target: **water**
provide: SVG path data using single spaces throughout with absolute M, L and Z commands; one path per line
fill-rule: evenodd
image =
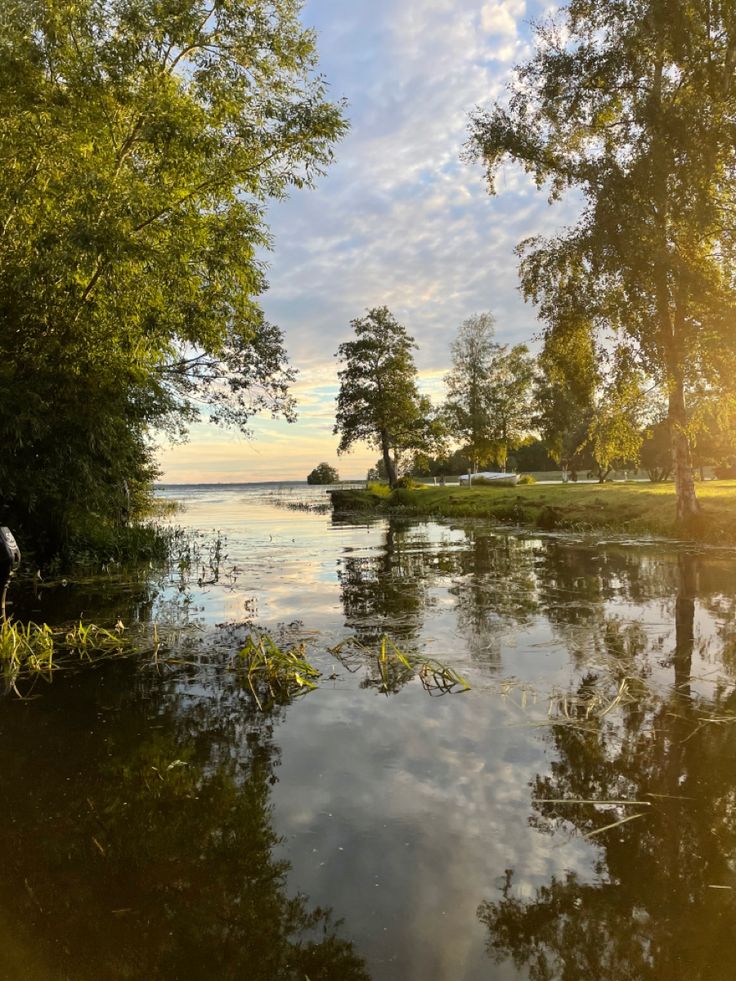
M 170 657 L 123 660 L 57 676 L 23 701 L 8 695 L 0 713 L 1 855 L 0 977 L 11 979 L 371 979 L 378 981 L 509 979 L 729 978 L 736 905 L 736 732 L 734 595 L 736 560 L 734 552 L 496 532 L 483 522 L 421 523 L 407 519 L 350 521 L 291 507 L 325 500 L 323 488 L 247 486 L 164 489 L 187 506 L 174 520 L 201 532 L 199 565 L 186 577 L 149 572 L 15 597 L 16 608 L 50 620 L 80 615 L 147 631 L 154 620 L 171 646 Z M 255 624 L 286 644 L 301 642 L 323 673 L 319 690 L 263 714 L 228 665 Z M 439 658 L 468 677 L 472 691 L 432 698 L 418 678 L 397 668 L 387 687 L 373 658 L 384 633 L 408 654 Z M 364 647 L 341 663 L 327 649 L 352 636 Z

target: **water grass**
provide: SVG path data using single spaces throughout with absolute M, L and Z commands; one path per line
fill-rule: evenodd
M 402 652 L 396 644 L 383 634 L 377 651 L 363 644 L 356 637 L 349 637 L 330 649 L 330 653 L 337 657 L 346 666 L 350 667 L 349 655 L 350 651 L 357 653 L 361 663 L 367 662 L 376 668 L 380 683 L 379 687 L 382 692 L 387 693 L 397 690 L 397 673 L 404 676 L 402 680 L 416 676 L 424 688 L 432 697 L 471 690 L 471 686 L 459 672 L 436 659 L 417 654 L 409 654 Z
M 19 679 L 26 677 L 41 677 L 50 681 L 53 671 L 74 661 L 91 661 L 110 656 L 123 654 L 129 647 L 127 639 L 122 636 L 124 627 L 119 622 L 115 630 L 108 630 L 91 623 L 80 622 L 68 628 L 53 629 L 47 624 L 38 624 L 33 622 L 21 623 L 11 620 L 5 620 L 0 623 L 0 661 L 7 691 L 13 689 L 19 694 L 16 686 Z
M 290 649 L 280 649 L 269 636 L 251 634 L 233 661 L 233 668 L 247 686 L 261 711 L 275 704 L 284 704 L 303 694 L 316 688 L 321 672 L 307 661 L 304 645 L 300 644 Z

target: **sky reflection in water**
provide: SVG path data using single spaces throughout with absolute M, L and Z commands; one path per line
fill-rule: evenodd
M 0 976 L 36 978 L 372 978 L 376 981 L 501 978 L 730 978 L 736 851 L 733 696 L 736 644 L 733 615 L 736 558 L 732 553 L 498 534 L 482 523 L 444 525 L 398 520 L 356 524 L 275 505 L 316 492 L 243 487 L 178 490 L 187 505 L 177 522 L 224 535 L 220 582 L 211 585 L 137 584 L 46 594 L 42 614 L 111 616 L 191 624 L 179 640 L 190 664 L 158 671 L 129 662 L 58 678 L 28 703 L 6 698 L 0 724 L 5 815 L 0 836 L 6 871 L 0 891 L 4 912 Z M 320 689 L 264 717 L 225 665 L 251 623 L 303 640 L 324 673 Z M 350 634 L 374 650 L 385 632 L 405 651 L 441 658 L 468 676 L 470 693 L 430 699 L 417 681 L 398 676 L 388 697 L 370 664 L 351 673 L 326 652 Z M 578 803 L 591 800 L 640 801 L 639 805 Z

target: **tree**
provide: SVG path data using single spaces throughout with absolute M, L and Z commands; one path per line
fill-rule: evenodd
M 613 340 L 636 356 L 643 371 L 657 381 L 667 403 L 679 519 L 698 513 L 688 439 L 688 392 L 704 378 L 717 388 L 733 387 L 736 336 L 733 331 L 736 176 L 734 53 L 736 49 L 736 12 L 731 4 L 680 0 L 572 0 L 557 21 L 538 26 L 536 54 L 518 70 L 508 103 L 474 114 L 468 148 L 471 157 L 484 160 L 491 193 L 499 166 L 506 157 L 520 162 L 540 186 L 547 182 L 552 200 L 574 187 L 585 199 L 579 220 L 570 230 L 550 240 L 534 239 L 522 244 L 522 283 L 527 297 L 539 303 L 548 336 L 588 324 L 599 353 Z
M 672 462 L 671 443 L 669 436 L 669 428 L 666 419 L 657 421 L 645 432 L 640 452 L 640 461 L 652 482 L 665 482 L 670 478 Z
M 339 482 L 339 475 L 337 470 L 325 462 L 323 462 L 313 469 L 307 477 L 307 484 L 334 484 Z
M 690 424 L 690 431 L 693 448 L 693 462 L 700 469 L 701 480 L 704 476 L 704 467 L 731 464 L 736 460 L 736 405 L 732 399 L 719 398 L 708 392 L 696 393 Z
M 179 434 L 204 402 L 213 419 L 246 428 L 252 412 L 263 410 L 294 416 L 288 386 L 293 374 L 286 363 L 281 332 L 264 320 L 256 301 L 267 285 L 258 251 L 270 243 L 263 212 L 269 199 L 283 197 L 291 186 L 309 185 L 331 158 L 331 145 L 344 129 L 340 107 L 326 100 L 323 81 L 315 74 L 315 37 L 298 23 L 298 0 L 174 0 L 18 0 L 4 7 L 0 27 L 0 441 L 3 447 L 0 476 L 6 519 L 20 524 L 37 547 L 58 548 L 91 514 L 108 523 L 117 516 L 123 484 L 143 487 L 155 473 L 150 435 L 155 428 Z
M 589 427 L 593 412 L 596 391 L 600 381 L 600 368 L 591 334 L 586 324 L 578 322 L 573 325 L 562 318 L 564 329 L 548 331 L 543 349 L 538 360 L 539 372 L 535 381 L 534 398 L 536 413 L 533 421 L 549 448 L 550 457 L 565 471 L 581 469 L 587 466 L 585 447 Z
M 497 349 L 492 360 L 488 380 L 487 397 L 491 415 L 492 424 L 490 444 L 496 460 L 502 470 L 506 470 L 509 450 L 518 447 L 529 433 L 532 410 L 531 394 L 534 377 L 534 359 L 529 355 L 527 347 L 522 344 L 508 348 L 504 346 Z
M 412 352 L 416 345 L 404 327 L 397 322 L 386 306 L 369 309 L 366 315 L 351 322 L 357 338 L 340 344 L 337 355 L 344 367 L 338 372 L 340 384 L 334 433 L 341 435 L 338 453 L 347 453 L 355 442 L 362 441 L 380 449 L 390 487 L 395 487 L 397 479 L 397 457 L 402 450 L 426 449 L 432 446 L 440 436 L 439 426 L 432 416 L 432 406 L 428 398 L 419 394 L 416 382 L 416 369 Z
M 599 482 L 603 482 L 614 467 L 637 465 L 643 438 L 645 415 L 648 409 L 647 393 L 641 374 L 624 354 L 614 359 L 614 374 L 598 392 L 586 438 L 597 470 Z
M 445 378 L 447 393 L 444 412 L 450 434 L 465 446 L 473 471 L 477 471 L 479 462 L 491 450 L 493 425 L 488 384 L 493 361 L 500 347 L 495 341 L 495 320 L 490 312 L 472 315 L 460 325 L 457 336 L 451 345 L 452 368 Z

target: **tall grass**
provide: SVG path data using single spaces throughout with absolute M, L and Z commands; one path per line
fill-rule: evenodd
M 296 697 L 316 688 L 316 681 L 320 676 L 320 671 L 307 661 L 303 644 L 288 650 L 282 650 L 267 636 L 251 635 L 233 661 L 233 666 L 251 692 L 258 706 L 262 710 L 275 704 L 284 704 Z
M 386 693 L 396 690 L 397 684 L 397 670 L 408 678 L 417 677 L 424 688 L 430 695 L 435 696 L 470 690 L 470 685 L 459 672 L 435 659 L 417 654 L 408 654 L 401 651 L 398 646 L 384 634 L 376 651 L 362 644 L 354 637 L 348 638 L 329 650 L 345 664 L 345 651 L 357 650 L 360 660 L 374 665 L 380 678 L 381 690 Z
M 130 645 L 122 635 L 122 626 L 116 630 L 111 631 L 93 624 L 79 623 L 70 628 L 54 630 L 47 624 L 21 623 L 11 620 L 0 621 L 0 664 L 7 689 L 16 689 L 17 680 L 24 677 L 42 677 L 49 681 L 54 670 L 73 661 L 93 661 L 102 657 L 121 654 L 128 650 Z

